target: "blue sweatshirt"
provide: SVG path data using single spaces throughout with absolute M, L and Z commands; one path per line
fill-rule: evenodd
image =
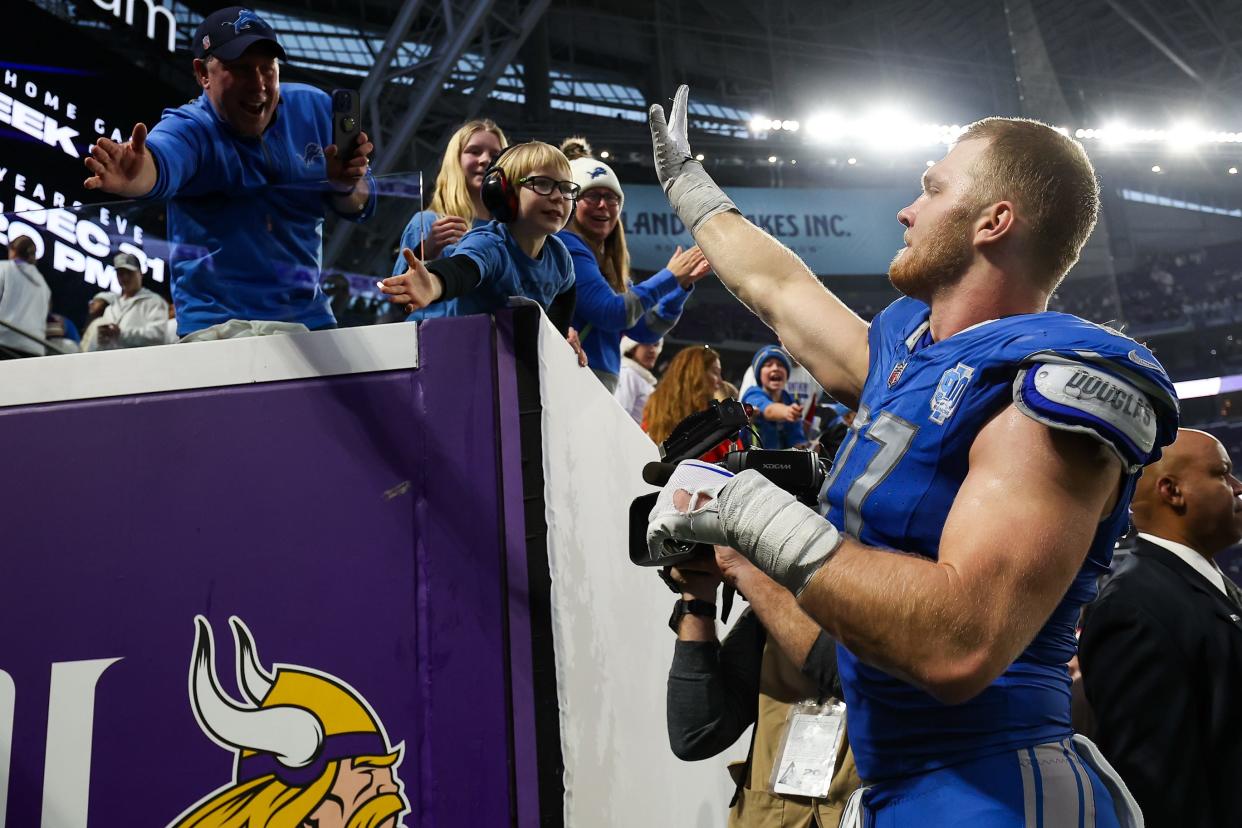
M 683 290 L 673 273 L 666 268 L 640 283 L 632 284 L 625 294 L 617 294 L 600 270 L 595 254 L 578 235 L 568 230 L 557 233 L 572 257 L 577 278 L 577 301 L 573 321 L 592 370 L 607 384 L 611 378 L 611 387 L 615 388 L 620 370 L 620 342 L 623 335 L 642 343 L 655 343 L 676 325 L 693 288 Z
M 456 298 L 436 302 L 411 314 L 406 321 L 490 313 L 507 306 L 509 297 L 520 296 L 534 300 L 547 309 L 557 297 L 576 285 L 574 265 L 565 247 L 556 236 L 548 236 L 538 258 L 533 259 L 523 252 L 505 224 L 492 221 L 467 233 L 458 245 L 445 253 L 468 256 L 480 270 L 480 281 L 472 292 Z
M 323 215 L 332 206 L 323 148 L 333 142 L 329 94 L 304 84 L 281 84 L 280 102 L 272 124 L 259 138 L 239 137 L 215 111 L 205 93 L 179 108 L 167 109 L 147 139 L 157 167 L 158 181 L 145 198 L 166 199 L 173 298 L 181 336 L 233 319 L 296 322 L 317 329 L 335 324 L 329 300 L 320 287 Z M 361 214 L 344 217 L 362 222 L 375 210 L 375 184 L 368 173 L 371 197 Z
M 432 225 L 443 216 L 429 210 L 424 210 L 415 213 L 408 222 L 402 234 L 399 247 L 392 271 L 392 275 L 399 275 L 409 269 L 401 249 L 409 248 L 419 257 L 428 259 L 433 257 L 425 256 L 420 247 L 424 239 L 430 235 Z M 455 252 L 455 245 L 446 245 L 435 258 L 448 257 Z M 487 220 L 475 218 L 470 229 L 476 229 L 487 224 Z

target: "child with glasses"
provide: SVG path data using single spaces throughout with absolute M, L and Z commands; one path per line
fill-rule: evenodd
M 512 146 L 497 159 L 482 190 L 494 220 L 467 233 L 448 257 L 424 263 L 407 247 L 401 252 L 409 268 L 378 283 L 391 302 L 404 305 L 413 319 L 490 313 L 508 305 L 510 297 L 519 296 L 539 302 L 561 334 L 568 335 L 576 297 L 574 264 L 563 242 L 555 236 L 569 218 L 579 188 L 571 179 L 570 164 L 560 149 L 539 141 Z
M 573 321 L 593 372 L 613 394 L 619 386 L 621 365 L 620 342 L 625 336 L 637 343 L 656 343 L 677 324 L 693 285 L 711 269 L 698 247 L 674 253 L 666 268 L 638 284 L 632 282 L 624 228 L 619 218 L 625 195 L 611 166 L 593 157 L 587 140 L 576 136 L 561 143 L 580 193 L 568 226 L 557 235 L 572 255 L 576 276 L 577 303 Z

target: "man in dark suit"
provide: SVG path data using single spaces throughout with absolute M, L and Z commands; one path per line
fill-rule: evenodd
M 1216 554 L 1242 539 L 1242 485 L 1222 444 L 1205 432 L 1183 429 L 1161 459 L 1144 470 L 1132 502 L 1133 518 L 1139 533 L 1136 551 L 1117 563 L 1114 572 L 1084 616 L 1080 655 L 1086 694 L 1096 715 L 1098 744 L 1142 806 L 1148 827 L 1242 826 L 1242 594 L 1212 560 Z

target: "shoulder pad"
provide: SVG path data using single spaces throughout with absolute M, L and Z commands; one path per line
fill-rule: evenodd
M 1019 371 L 1013 385 L 1015 406 L 1026 415 L 1052 428 L 1088 434 L 1114 451 L 1131 474 L 1150 462 L 1156 455 L 1159 420 L 1152 399 L 1134 384 L 1094 364 L 1057 361 L 1036 363 Z

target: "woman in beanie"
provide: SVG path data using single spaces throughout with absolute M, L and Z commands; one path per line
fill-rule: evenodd
M 577 282 L 577 303 L 573 321 L 592 370 L 612 393 L 617 390 L 621 364 L 620 341 L 624 335 L 639 343 L 653 343 L 661 339 L 678 321 L 693 284 L 710 272 L 710 266 L 697 246 L 683 252 L 679 247 L 665 269 L 636 285 L 630 279 L 629 257 L 620 216 L 624 195 L 617 177 L 609 165 L 592 157 L 592 150 L 584 138 L 576 137 L 565 140 L 560 147 L 569 159 L 574 181 L 581 188 L 577 203 L 567 228 L 558 234 L 573 258 Z
M 618 385 L 615 395 L 618 402 L 636 422 L 641 424 L 643 409 L 656 384 L 657 380 L 653 372 L 655 364 L 663 345 L 662 340 L 658 340 L 654 343 L 640 343 L 623 335 L 620 347 L 622 357 Z
M 430 261 L 447 254 L 445 249 L 456 245 L 468 230 L 485 225 L 492 217 L 482 201 L 480 191 L 484 174 L 491 163 L 508 144 L 505 133 L 490 119 L 470 120 L 457 130 L 448 143 L 436 181 L 434 194 L 428 209 L 417 212 L 410 219 L 402 235 L 399 249 L 410 248 L 421 260 Z M 399 251 L 391 274 L 397 275 L 406 271 L 407 263 Z

